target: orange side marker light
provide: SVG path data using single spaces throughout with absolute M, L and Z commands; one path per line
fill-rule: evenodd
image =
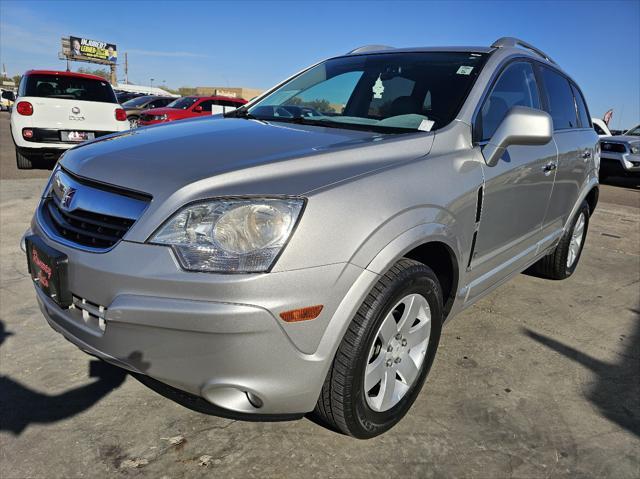
M 287 322 L 295 322 L 311 320 L 317 318 L 323 309 L 323 305 L 317 305 L 313 306 L 287 311 L 280 313 L 280 317 Z

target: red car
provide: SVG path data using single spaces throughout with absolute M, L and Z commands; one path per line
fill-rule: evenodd
M 248 102 L 243 99 L 219 96 L 201 97 L 190 96 L 176 99 L 165 107 L 146 110 L 140 117 L 138 122 L 139 126 L 144 126 L 179 120 L 204 116 L 220 113 L 225 113 L 233 110 Z

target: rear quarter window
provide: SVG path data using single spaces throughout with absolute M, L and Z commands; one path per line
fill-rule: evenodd
M 578 128 L 578 122 L 576 108 L 573 95 L 569 81 L 562 75 L 546 67 L 541 67 L 542 71 L 542 75 L 548 99 L 549 113 L 553 120 L 554 130 L 561 130 Z
M 105 80 L 96 80 L 89 78 L 77 77 L 62 75 L 59 76 L 51 75 L 36 74 L 27 76 L 20 88 L 24 90 L 22 96 L 45 98 L 51 98 L 75 100 L 100 102 L 111 103 L 117 103 L 115 95 L 109 83 Z
M 586 105 L 582 95 L 575 85 L 571 83 L 571 88 L 574 96 L 580 122 L 580 126 L 583 128 L 591 128 L 591 122 Z

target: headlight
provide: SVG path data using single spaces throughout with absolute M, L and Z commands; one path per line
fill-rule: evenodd
M 153 120 L 158 121 L 163 121 L 167 119 L 168 117 L 168 115 L 167 114 L 164 114 L 160 115 L 155 115 L 153 116 Z
M 633 144 L 635 145 L 630 145 L 630 150 L 632 154 L 640 154 L 640 145 L 638 144 Z
M 302 198 L 283 199 L 221 199 L 198 203 L 184 207 L 168 220 L 150 239 L 151 243 L 169 245 L 173 248 L 183 268 L 192 271 L 237 273 L 260 272 L 268 271 L 287 242 L 297 222 L 304 203 Z

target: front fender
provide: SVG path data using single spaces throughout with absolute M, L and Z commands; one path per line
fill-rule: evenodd
M 365 268 L 377 274 L 384 274 L 394 263 L 408 252 L 421 245 L 432 242 L 437 242 L 444 243 L 453 253 L 459 271 L 464 269 L 461 263 L 462 253 L 463 249 L 460 243 L 460 236 L 454 234 L 451 227 L 447 225 L 439 223 L 426 223 L 414 227 L 403 232 L 385 246 L 369 263 Z

